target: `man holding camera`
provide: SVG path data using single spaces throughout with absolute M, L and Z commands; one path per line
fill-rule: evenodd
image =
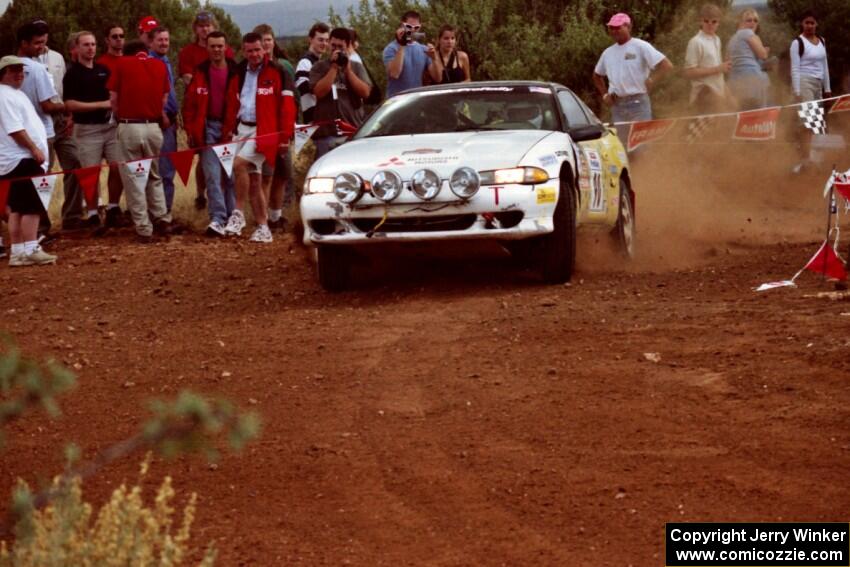
M 415 11 L 408 11 L 402 16 L 400 27 L 396 30 L 395 39 L 384 48 L 383 59 L 388 75 L 387 94 L 388 98 L 400 92 L 421 86 L 423 74 L 430 66 L 435 55 L 435 47 L 430 44 L 424 45 L 418 42 L 424 39 L 425 35 L 420 32 L 421 26 L 421 19 L 419 13 Z
M 364 119 L 363 100 L 368 97 L 371 89 L 371 82 L 365 69 L 361 63 L 351 60 L 352 50 L 351 31 L 346 28 L 334 28 L 330 34 L 331 57 L 316 63 L 311 70 L 310 79 L 317 102 L 315 109 L 315 119 L 320 122 L 341 119 L 355 126 L 360 126 Z M 314 138 L 317 149 L 316 158 L 320 157 L 346 141 L 346 137 L 340 136 L 334 124 L 327 124 L 320 127 Z

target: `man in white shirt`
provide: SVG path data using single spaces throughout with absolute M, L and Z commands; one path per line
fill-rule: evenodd
M 683 74 L 691 81 L 690 103 L 697 114 L 709 114 L 723 111 L 728 99 L 724 75 L 731 69 L 731 61 L 723 61 L 721 42 L 716 33 L 723 15 L 719 7 L 713 4 L 705 4 L 700 11 L 700 30 L 688 43 Z
M 617 13 L 607 23 L 608 33 L 616 43 L 605 50 L 601 56 L 594 70 L 593 81 L 604 103 L 611 107 L 612 121 L 618 123 L 652 120 L 652 113 L 649 92 L 663 75 L 672 70 L 673 66 L 669 60 L 649 43 L 640 39 L 631 37 L 631 19 L 626 13 Z M 618 129 L 621 139 L 626 143 L 628 127 Z
M 37 235 L 40 214 L 44 208 L 30 177 L 43 175 L 46 171 L 48 150 L 47 137 L 43 122 L 36 112 L 28 97 L 20 91 L 24 78 L 24 60 L 15 56 L 5 56 L 0 61 L 0 179 L 16 179 L 10 184 L 7 202 L 9 210 L 9 227 L 11 246 L 9 265 L 15 267 L 55 263 L 57 257 L 43 251 L 38 244 Z

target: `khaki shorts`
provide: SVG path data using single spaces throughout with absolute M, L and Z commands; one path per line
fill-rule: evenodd
M 258 151 L 255 138 L 239 143 L 236 154 L 239 158 L 245 159 L 254 166 L 250 171 L 253 173 L 262 173 L 263 164 L 266 160 L 264 154 Z M 237 141 L 256 137 L 256 126 L 250 126 L 240 123 L 237 130 Z
M 810 76 L 802 75 L 800 77 L 800 93 L 803 101 L 808 101 L 819 100 L 823 98 L 823 83 L 822 79 Z
M 88 167 L 101 164 L 104 158 L 111 163 L 117 163 L 122 161 L 123 157 L 117 134 L 117 124 L 85 124 L 77 123 L 74 127 L 74 136 L 77 146 L 78 156 L 82 167 Z

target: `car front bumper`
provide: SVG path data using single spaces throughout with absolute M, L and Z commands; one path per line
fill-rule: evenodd
M 422 201 L 407 190 L 389 205 L 366 195 L 354 205 L 343 205 L 331 193 L 306 194 L 302 197 L 300 207 L 305 230 L 304 241 L 305 245 L 343 244 L 360 244 L 393 241 L 419 241 L 473 239 L 519 240 L 552 232 L 554 211 L 558 196 L 558 179 L 552 179 L 546 183 L 535 185 L 484 186 L 470 200 L 448 200 Z

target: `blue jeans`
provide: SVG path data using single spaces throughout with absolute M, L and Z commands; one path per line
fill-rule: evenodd
M 617 97 L 616 101 L 611 108 L 612 122 L 626 122 L 645 121 L 652 120 L 652 110 L 649 94 L 639 94 L 621 97 Z M 630 125 L 626 124 L 627 125 L 617 126 L 618 136 L 625 147 L 627 148 Z
M 174 198 L 175 189 L 174 182 L 175 169 L 170 158 L 162 156 L 159 160 L 159 168 L 168 212 L 171 211 Z M 163 141 L 160 153 L 163 154 L 177 151 L 177 129 L 176 125 L 172 125 L 168 128 L 163 130 Z
M 206 183 L 206 188 L 208 203 L 208 213 L 211 222 L 216 221 L 225 225 L 235 206 L 235 197 L 234 186 L 232 178 L 228 177 L 213 149 L 207 148 L 202 151 L 200 158 Z M 205 144 L 210 145 L 219 143 L 221 135 L 222 123 L 208 118 L 206 122 L 205 135 Z

